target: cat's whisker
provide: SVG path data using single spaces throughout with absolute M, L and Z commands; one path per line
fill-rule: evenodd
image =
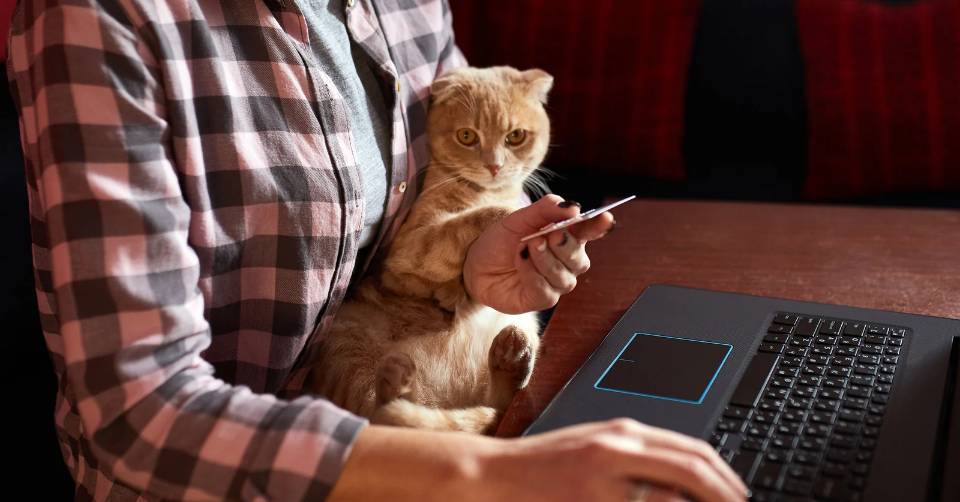
M 421 197 L 427 193 L 437 189 L 446 185 L 457 181 L 463 178 L 459 175 L 455 174 L 450 177 L 442 180 L 428 187 L 419 193 L 418 197 Z

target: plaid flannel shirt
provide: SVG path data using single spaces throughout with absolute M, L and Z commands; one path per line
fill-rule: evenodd
M 304 375 L 297 362 L 311 355 L 341 302 L 354 270 L 364 204 L 344 103 L 330 80 L 314 63 L 304 17 L 291 0 L 22 0 L 11 29 L 8 73 L 20 112 L 29 194 L 36 282 L 44 334 L 59 380 L 56 420 L 63 454 L 77 482 L 77 500 L 236 499 L 323 499 L 337 480 L 353 439 L 366 422 L 322 400 L 299 395 Z M 439 73 L 464 62 L 453 41 L 450 13 L 445 0 L 347 0 L 347 26 L 352 37 L 375 61 L 393 123 L 391 183 L 379 245 L 389 240 L 414 196 L 416 174 L 427 162 L 425 123 L 430 84 Z

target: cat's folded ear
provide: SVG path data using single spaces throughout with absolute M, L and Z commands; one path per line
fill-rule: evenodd
M 448 99 L 458 87 L 461 81 L 460 72 L 455 69 L 442 75 L 434 80 L 430 87 L 431 95 L 431 102 L 438 103 Z
M 526 83 L 531 94 L 537 98 L 542 103 L 546 104 L 548 94 L 552 87 L 554 79 L 550 74 L 540 69 L 535 68 L 521 72 L 521 79 Z

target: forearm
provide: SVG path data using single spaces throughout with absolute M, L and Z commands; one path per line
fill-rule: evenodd
M 103 469 L 117 479 L 150 495 L 167 499 L 200 500 L 315 500 L 336 481 L 354 439 L 365 422 L 327 402 L 306 397 L 287 402 L 266 394 L 256 394 L 245 388 L 226 384 L 201 369 L 179 373 L 91 435 L 91 446 Z
M 459 433 L 437 432 L 379 426 L 367 426 L 358 436 L 340 478 L 328 500 L 337 502 L 390 500 L 398 502 L 409 501 L 449 501 L 466 502 L 488 500 L 499 500 L 492 491 L 494 487 L 485 473 L 488 467 L 507 448 L 507 441 L 488 437 Z

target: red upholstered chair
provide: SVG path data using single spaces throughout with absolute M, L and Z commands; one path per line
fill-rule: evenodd
M 468 0 L 451 0 L 457 40 L 471 64 L 478 66 L 507 64 L 521 68 L 540 67 L 556 77 L 548 106 L 554 129 L 553 145 L 547 165 L 555 169 L 591 167 L 610 174 L 635 174 L 658 179 L 679 180 L 684 177 L 682 146 L 684 92 L 690 53 L 700 0 L 603 0 L 585 1 L 530 0 L 519 2 L 476 2 Z
M 651 181 L 665 181 L 662 191 L 648 190 L 644 194 L 758 199 L 933 204 L 960 207 L 960 0 L 787 0 L 779 2 L 726 2 L 722 0 L 550 0 L 505 3 L 451 0 L 458 42 L 473 65 L 508 64 L 522 68 L 541 67 L 557 77 L 549 108 L 555 129 L 554 144 L 546 165 L 575 179 L 573 186 L 616 193 L 649 186 Z
M 926 0 L 900 4 L 847 0 L 796 0 L 796 12 L 805 67 L 809 130 L 809 170 L 803 194 L 810 199 L 836 199 L 902 192 L 960 192 L 960 3 L 955 0 Z

